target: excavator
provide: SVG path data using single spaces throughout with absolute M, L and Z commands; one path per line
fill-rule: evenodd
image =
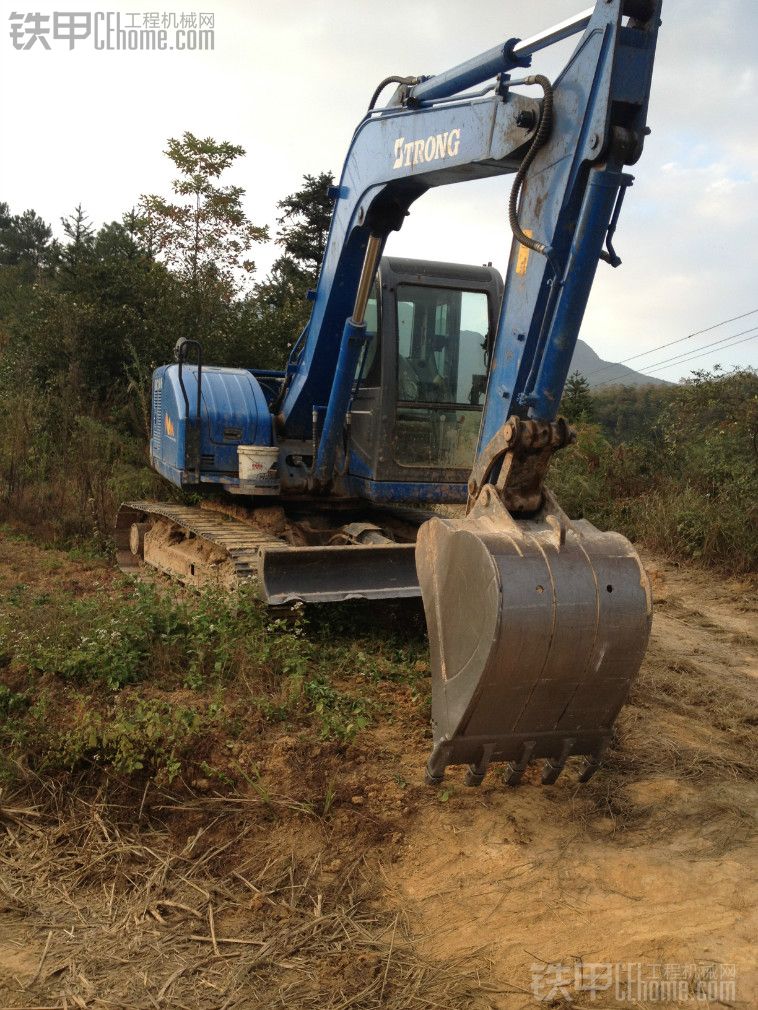
M 338 185 L 330 189 L 334 210 L 309 319 L 282 372 L 206 366 L 199 340 L 180 339 L 175 362 L 157 368 L 152 378 L 151 466 L 200 505 L 139 501 L 122 505 L 115 528 L 119 562 L 126 571 L 150 565 L 192 586 L 252 582 L 267 605 L 422 597 L 431 648 L 433 749 L 425 771 L 428 784 L 440 784 L 449 765 L 467 765 L 466 784 L 480 785 L 491 763 L 504 763 L 506 784 L 518 785 L 531 762 L 542 761 L 541 782 L 554 783 L 569 758 L 580 757 L 579 779 L 586 782 L 600 765 L 614 722 L 644 657 L 651 623 L 651 591 L 640 557 L 625 537 L 567 517 L 545 483 L 551 457 L 576 438 L 558 409 L 598 263 L 620 266 L 613 241 L 624 197 L 634 178 L 625 170 L 641 156 L 662 0 L 597 0 L 594 6 L 531 38 L 509 40 L 436 76 L 391 76 L 380 82 L 352 139 Z M 382 256 L 389 234 L 400 229 L 414 202 L 433 187 L 513 174 L 507 213 L 513 243 L 504 280 L 491 268 Z M 530 71 L 534 54 L 579 35 L 573 53 L 556 79 Z M 388 85 L 396 85 L 386 105 L 377 104 Z

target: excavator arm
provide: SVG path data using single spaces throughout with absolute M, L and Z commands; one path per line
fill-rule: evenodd
M 386 108 L 371 108 L 354 134 L 339 184 L 332 191 L 335 207 L 310 319 L 291 357 L 277 417 L 278 427 L 291 438 L 310 436 L 314 404 L 327 406 L 314 482 L 323 488 L 331 479 L 336 444 L 342 429 L 364 334 L 345 323 L 358 320 L 388 234 L 400 227 L 413 202 L 430 188 L 495 175 L 516 173 L 508 216 L 514 233 L 502 309 L 494 343 L 477 463 L 491 455 L 490 446 L 510 416 L 554 420 L 599 258 L 618 263 L 611 241 L 623 195 L 632 178 L 621 170 L 641 154 L 661 0 L 598 0 L 596 6 L 529 40 L 511 40 L 443 74 L 401 85 Z M 582 31 L 580 42 L 556 82 L 524 73 L 534 53 Z M 489 80 L 478 94 L 469 89 Z

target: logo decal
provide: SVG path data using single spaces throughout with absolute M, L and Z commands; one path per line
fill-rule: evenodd
M 461 131 L 458 127 L 452 130 L 430 136 L 424 139 L 406 141 L 405 137 L 399 137 L 394 143 L 394 158 L 393 169 L 431 162 L 457 156 L 459 151 L 461 138 Z
M 166 434 L 171 438 L 175 438 L 175 427 L 173 421 L 167 413 L 164 416 L 164 425 Z

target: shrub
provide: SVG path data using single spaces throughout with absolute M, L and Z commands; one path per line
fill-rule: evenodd
M 599 425 L 579 425 L 579 442 L 555 458 L 548 481 L 571 517 L 585 517 L 601 528 L 613 528 L 673 557 L 690 558 L 737 573 L 755 570 L 758 559 L 758 374 L 748 369 L 727 373 L 697 373 L 687 383 L 656 397 L 655 424 L 628 442 L 612 442 Z M 608 411 L 608 393 L 603 394 L 603 410 Z

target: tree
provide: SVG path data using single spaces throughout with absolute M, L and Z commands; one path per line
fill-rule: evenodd
M 310 305 L 305 296 L 311 280 L 288 256 L 278 257 L 265 281 L 256 286 L 253 299 L 246 305 L 246 315 L 250 320 L 251 345 L 260 359 L 255 362 L 260 367 L 281 367 L 288 355 L 290 349 L 301 332 L 309 317 Z
M 62 258 L 64 269 L 73 276 L 77 275 L 83 264 L 92 255 L 95 239 L 94 230 L 80 202 L 75 208 L 73 214 L 68 217 L 61 218 L 61 223 L 65 234 L 68 240 L 62 251 Z
M 333 203 L 327 192 L 334 180 L 333 173 L 323 172 L 316 176 L 305 174 L 302 188 L 278 202 L 277 207 L 283 214 L 276 220 L 280 227 L 276 242 L 285 249 L 285 256 L 294 261 L 296 267 L 306 275 L 311 282 L 315 283 L 325 250 L 332 213 Z
M 124 229 L 141 253 L 151 259 L 155 259 L 158 238 L 156 222 L 152 211 L 144 205 L 144 197 L 139 209 L 133 208 L 122 216 L 122 224 Z
M 315 286 L 326 245 L 332 212 L 332 203 L 327 190 L 333 182 L 333 174 L 326 172 L 315 175 L 305 175 L 300 189 L 279 201 L 276 206 L 281 213 L 277 220 L 279 226 L 276 241 L 285 251 L 274 263 L 267 278 L 255 287 L 254 300 L 245 305 L 244 316 L 250 320 L 251 345 L 257 357 L 269 365 L 280 365 L 308 319 L 310 308 L 305 296 L 308 288 Z
M 572 373 L 567 380 L 561 404 L 561 411 L 571 423 L 592 421 L 594 408 L 593 400 L 588 380 L 577 370 Z
M 57 244 L 52 240 L 52 228 L 30 208 L 20 215 L 11 215 L 7 203 L 1 203 L 0 208 L 0 264 L 8 266 L 20 266 L 29 268 L 37 277 L 44 268 L 54 265 L 58 250 Z
M 220 176 L 245 152 L 242 147 L 208 138 L 201 139 L 186 131 L 180 139 L 170 138 L 166 153 L 180 173 L 171 186 L 178 199 L 174 202 L 155 195 L 142 196 L 140 215 L 153 231 L 156 249 L 188 285 L 190 293 L 189 324 L 195 337 L 205 332 L 211 322 L 214 306 L 238 292 L 238 272 L 252 273 L 256 267 L 249 254 L 252 245 L 268 238 L 267 229 L 253 224 L 246 215 L 242 203 L 244 191 L 241 187 L 219 185 Z

